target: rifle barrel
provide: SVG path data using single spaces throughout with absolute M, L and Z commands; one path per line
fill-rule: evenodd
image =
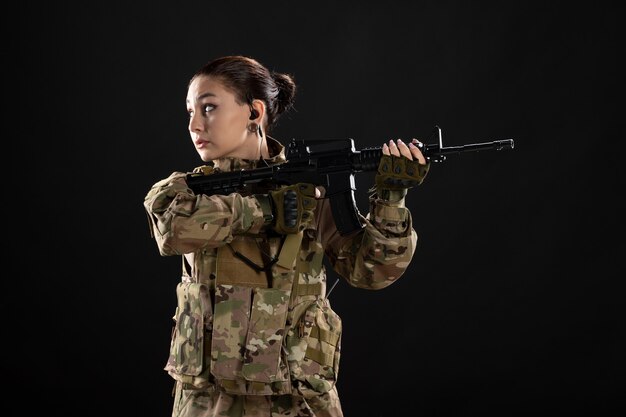
M 432 145 L 426 145 L 425 156 L 438 155 L 442 155 L 472 151 L 487 150 L 494 150 L 511 149 L 514 147 L 514 143 L 513 139 L 506 139 L 502 140 L 496 140 L 496 141 L 468 144 L 457 146 L 448 146 L 440 148 L 438 144 Z
M 433 144 L 422 144 L 420 148 L 425 157 L 430 159 L 435 162 L 439 162 L 445 159 L 445 155 L 466 152 L 485 150 L 493 150 L 512 149 L 514 146 L 514 139 L 504 139 L 488 142 L 484 142 L 462 145 L 458 146 L 442 147 L 437 143 Z M 382 147 L 368 147 L 356 152 L 352 160 L 355 171 L 376 171 L 382 154 Z

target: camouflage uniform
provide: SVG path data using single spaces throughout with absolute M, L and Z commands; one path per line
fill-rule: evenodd
M 177 286 L 177 305 L 169 357 L 165 369 L 177 381 L 173 416 L 343 416 L 336 386 L 340 354 L 342 323 L 325 296 L 327 283 L 323 257 L 327 256 L 334 270 L 352 286 L 377 290 L 390 285 L 404 273 L 414 253 L 417 237 L 412 225 L 411 215 L 402 202 L 393 204 L 371 195 L 368 215 L 362 218 L 364 228 L 347 236 L 338 233 L 327 199 L 319 199 L 313 222 L 300 234 L 280 236 L 267 229 L 259 202 L 252 195 L 196 195 L 186 186 L 185 173 L 176 172 L 153 185 L 144 200 L 152 234 L 162 256 L 182 255 L 182 280 Z M 258 162 L 224 157 L 209 164 L 214 170 L 223 171 L 255 167 Z M 271 165 L 285 162 L 285 149 L 278 141 L 267 138 L 271 157 L 265 161 Z M 261 267 L 270 263 L 271 267 L 260 271 L 250 266 L 250 261 Z

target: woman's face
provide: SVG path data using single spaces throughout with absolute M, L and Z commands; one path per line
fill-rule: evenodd
M 223 84 L 218 79 L 208 76 L 201 76 L 192 81 L 189 87 L 186 102 L 187 109 L 189 114 L 189 132 L 194 145 L 202 160 L 206 162 L 223 157 L 233 157 L 251 159 L 256 157 L 258 141 L 255 134 L 250 132 L 247 127 L 250 122 L 251 111 L 248 104 L 238 104 L 234 93 L 224 88 Z

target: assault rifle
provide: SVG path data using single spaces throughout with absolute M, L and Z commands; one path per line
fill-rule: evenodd
M 355 150 L 353 139 L 337 140 L 320 140 L 308 141 L 294 139 L 288 144 L 286 151 L 287 162 L 278 165 L 228 172 L 222 172 L 205 175 L 201 173 L 191 173 L 187 175 L 187 184 L 196 194 L 215 195 L 224 195 L 245 190 L 247 186 L 267 180 L 279 185 L 288 185 L 303 182 L 325 187 L 326 197 L 330 199 L 332 213 L 341 236 L 362 228 L 354 195 L 355 188 L 354 173 L 377 171 L 383 147 L 371 147 Z M 436 125 L 426 142 L 435 139 L 434 143 L 423 143 L 417 145 L 427 160 L 433 162 L 442 162 L 451 154 L 474 151 L 511 149 L 515 146 L 513 139 L 508 139 L 462 145 L 458 146 L 444 147 L 440 128 Z

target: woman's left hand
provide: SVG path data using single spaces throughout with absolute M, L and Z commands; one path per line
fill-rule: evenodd
M 385 155 L 392 155 L 398 157 L 402 155 L 410 160 L 418 160 L 421 165 L 426 165 L 426 160 L 422 153 L 416 144 L 421 144 L 417 139 L 413 138 L 411 142 L 407 145 L 402 139 L 397 139 L 397 143 L 392 140 L 390 140 L 388 144 L 383 144 L 382 149 L 382 153 Z

